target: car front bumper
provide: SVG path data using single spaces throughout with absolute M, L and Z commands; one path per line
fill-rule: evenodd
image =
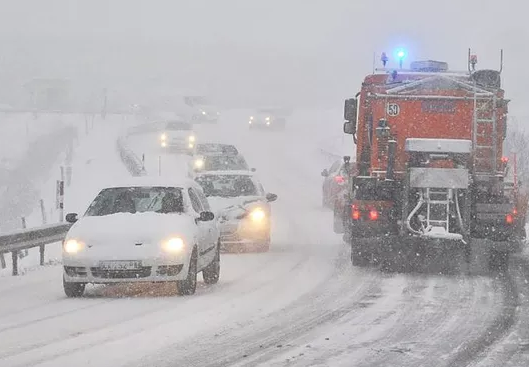
M 263 243 L 269 241 L 270 237 L 270 225 L 268 221 L 256 224 L 246 220 L 239 221 L 234 221 L 221 223 L 220 227 L 221 235 L 221 247 L 225 245 L 243 244 L 249 244 Z
M 100 261 L 111 261 L 116 259 L 100 260 L 90 260 L 76 259 L 73 255 L 63 259 L 63 275 L 66 282 L 101 284 L 138 282 L 168 282 L 186 279 L 189 266 L 189 261 L 184 255 L 174 259 L 166 258 L 140 259 L 141 266 L 133 269 L 114 270 L 110 270 L 101 267 Z
M 191 153 L 195 151 L 195 145 L 196 144 L 183 141 L 167 141 L 169 142 L 161 143 L 160 145 L 161 149 L 167 152 L 178 152 Z

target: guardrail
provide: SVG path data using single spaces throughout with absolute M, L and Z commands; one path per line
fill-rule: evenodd
M 25 229 L 5 234 L 0 235 L 0 255 L 11 252 L 12 256 L 12 275 L 18 275 L 18 257 L 19 251 L 32 248 L 39 247 L 40 257 L 40 265 L 44 265 L 45 259 L 45 245 L 62 241 L 65 237 L 72 224 L 68 223 L 58 223 L 30 229 Z M 145 170 L 142 162 L 128 146 L 126 137 L 117 138 L 117 148 L 123 163 L 133 176 L 140 176 L 145 174 Z
M 138 158 L 136 154 L 128 147 L 126 137 L 119 137 L 116 143 L 118 151 L 120 155 L 122 162 L 132 176 L 142 176 L 146 174 L 142 160 Z
M 22 230 L 6 234 L 0 235 L 0 254 L 12 252 L 12 275 L 18 275 L 18 253 L 19 251 L 36 247 L 40 247 L 40 265 L 44 265 L 45 245 L 62 241 L 66 235 L 72 224 L 68 223 L 59 223 L 35 228 Z

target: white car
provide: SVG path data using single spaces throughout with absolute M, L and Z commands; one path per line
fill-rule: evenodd
M 268 251 L 271 239 L 271 202 L 277 200 L 277 195 L 266 192 L 256 176 L 250 171 L 211 171 L 197 174 L 195 180 L 202 188 L 218 218 L 221 232 L 221 248 L 225 250 L 235 245 L 257 246 L 258 250 Z
M 163 151 L 171 152 L 184 153 L 191 155 L 195 154 L 196 144 L 196 136 L 193 130 L 193 125 L 189 123 L 181 121 L 167 121 L 164 125 L 159 137 L 160 141 L 160 146 Z
M 184 103 L 191 108 L 191 118 L 194 123 L 217 123 L 220 117 L 220 113 L 217 107 L 212 104 L 206 97 L 202 96 L 184 96 Z
M 191 171 L 194 173 L 212 171 L 247 171 L 255 171 L 255 169 L 250 169 L 244 157 L 240 154 L 235 146 L 227 144 L 211 143 L 197 143 L 196 154 L 192 163 Z
M 255 111 L 249 118 L 248 122 L 250 130 L 258 129 L 265 130 L 284 130 L 286 126 L 286 120 L 289 113 L 287 109 L 281 108 L 262 108 Z
M 77 219 L 77 214 L 71 213 L 65 217 L 68 222 L 73 223 L 63 243 L 63 282 L 65 294 L 69 297 L 81 297 L 87 283 L 104 284 L 126 282 L 175 282 L 180 295 L 189 295 L 195 292 L 198 272 L 203 272 L 204 283 L 211 284 L 218 282 L 220 271 L 220 235 L 214 215 L 210 210 L 208 201 L 200 187 L 192 180 L 161 181 L 151 177 L 140 177 L 132 179 L 123 185 L 115 185 L 101 190 L 82 217 Z

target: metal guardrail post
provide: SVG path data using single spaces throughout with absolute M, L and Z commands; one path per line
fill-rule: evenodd
M 13 276 L 17 276 L 18 274 L 18 250 L 17 252 L 16 250 L 11 253 L 12 255 L 12 274 Z
M 39 262 L 41 266 L 44 265 L 45 259 L 45 245 L 40 245 L 39 248 Z

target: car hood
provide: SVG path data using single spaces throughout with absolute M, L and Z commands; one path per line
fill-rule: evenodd
M 162 214 L 149 212 L 151 213 L 120 213 L 103 216 L 86 216 L 79 219 L 72 227 L 68 233 L 67 238 L 73 238 L 86 243 L 97 243 L 106 242 L 117 243 L 129 242 L 142 243 L 152 241 L 161 241 L 169 237 L 176 236 L 182 237 L 186 241 L 192 241 L 194 238 L 195 228 L 194 219 L 186 214 Z
M 191 136 L 195 135 L 193 131 L 189 130 L 166 130 L 165 133 L 169 138 L 187 138 L 190 136 Z
M 261 196 L 246 196 L 242 197 L 225 198 L 221 197 L 207 197 L 212 210 L 217 216 L 222 217 L 233 218 L 238 216 L 242 214 L 246 211 L 258 206 L 264 207 L 268 207 L 269 205 L 265 198 Z

